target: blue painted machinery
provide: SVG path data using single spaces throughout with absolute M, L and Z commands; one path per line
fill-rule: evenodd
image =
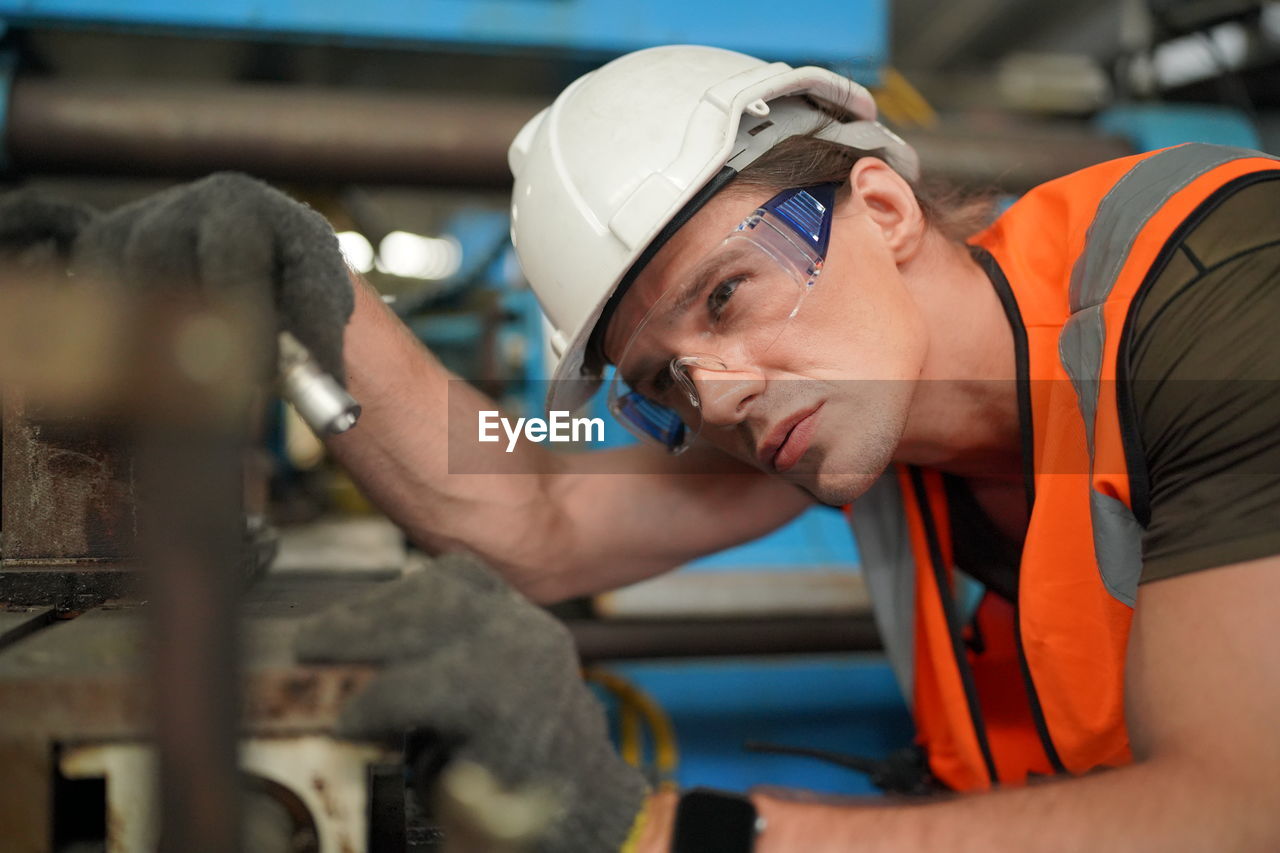
M 0 19 L 15 27 L 66 27 L 316 41 L 349 45 L 410 46 L 426 49 L 515 50 L 602 58 L 657 44 L 708 43 L 772 58 L 839 66 L 860 76 L 874 73 L 885 62 L 889 5 L 881 0 L 811 2 L 801 14 L 780 14 L 774 0 L 740 0 L 732 4 L 687 3 L 682 0 L 651 0 L 623 5 L 613 0 L 368 0 L 362 3 L 294 2 L 287 0 L 217 0 L 195 3 L 178 0 L 2 0 Z

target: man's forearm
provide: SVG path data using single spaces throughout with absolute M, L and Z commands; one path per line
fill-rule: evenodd
M 357 427 L 328 441 L 329 447 L 367 495 L 420 546 L 433 553 L 463 546 L 483 557 L 526 595 L 543 602 L 612 589 L 670 569 L 692 558 L 760 536 L 801 511 L 810 499 L 790 485 L 769 479 L 712 450 L 695 448 L 677 459 L 640 446 L 560 454 L 523 439 L 508 450 L 507 441 L 479 442 L 479 412 L 498 408 L 478 390 L 449 373 L 364 282 L 356 282 L 355 310 L 343 338 L 348 387 L 365 410 Z
M 923 802 L 915 805 L 862 806 L 816 801 L 799 801 L 761 793 L 752 797 L 768 825 L 756 848 L 760 853 L 842 851 L 971 851 L 987 853 L 994 850 L 1133 851 L 1276 850 L 1278 823 L 1273 792 L 1245 777 L 1233 779 L 1222 773 L 1223 766 L 1199 766 L 1188 760 L 1168 760 L 1142 763 L 1081 778 L 1052 781 L 1028 787 Z
M 528 552 L 530 540 L 520 532 L 531 526 L 539 527 L 537 542 L 555 545 L 555 507 L 546 498 L 546 481 L 561 465 L 558 455 L 521 441 L 509 455 L 499 444 L 481 444 L 460 431 L 475 428 L 478 411 L 498 407 L 472 386 L 455 379 L 384 304 L 371 286 L 357 279 L 355 311 L 343 337 L 348 388 L 364 408 L 358 427 L 327 442 L 332 452 L 370 498 L 426 550 L 441 551 L 465 545 L 517 576 L 509 578 L 520 586 L 535 582 L 510 563 L 514 555 Z M 450 467 L 465 474 L 451 477 Z M 506 473 L 480 474 L 487 469 Z

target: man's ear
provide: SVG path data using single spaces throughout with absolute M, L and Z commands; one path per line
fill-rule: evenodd
M 927 226 L 923 211 L 912 187 L 884 161 L 875 157 L 862 157 L 855 162 L 850 171 L 849 185 L 851 194 L 850 201 L 865 212 L 878 227 L 896 263 L 900 265 L 911 259 L 922 245 Z

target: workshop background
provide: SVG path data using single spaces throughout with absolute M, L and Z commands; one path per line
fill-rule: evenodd
M 885 121 L 918 148 L 928 176 L 1010 199 L 1035 184 L 1104 159 L 1193 140 L 1280 151 L 1280 3 L 1228 0 L 851 0 L 617 3 L 612 0 L 205 0 L 0 0 L 0 182 L 54 192 L 108 209 L 215 170 L 238 169 L 269 181 L 323 212 L 339 233 L 344 252 L 434 353 L 518 414 L 541 414 L 546 366 L 541 318 L 508 244 L 506 147 L 521 125 L 578 75 L 626 51 L 663 43 L 706 43 L 791 63 L 828 65 L 874 89 Z M 268 850 L 436 849 L 402 792 L 412 757 L 343 746 L 313 734 L 334 713 L 346 675 L 297 670 L 286 658 L 289 625 L 327 603 L 398 575 L 419 561 L 400 534 L 364 500 L 289 406 L 269 404 L 241 479 L 227 485 L 209 458 L 189 453 L 151 482 L 174 495 L 174 541 L 145 548 L 185 568 L 141 587 L 131 525 L 136 471 L 108 422 L 78 411 L 75 429 L 56 430 L 5 398 L 0 553 L 0 851 L 149 850 L 165 808 L 151 794 L 142 684 L 149 678 L 213 699 L 207 716 L 170 727 L 169 747 L 205 737 L 204 721 L 228 737 L 236 714 L 215 700 L 232 682 L 208 662 L 233 661 L 248 675 L 242 765 L 253 776 L 258 805 L 246 807 Z M 911 743 L 911 722 L 877 640 L 855 544 L 839 511 L 815 508 L 777 533 L 633 588 L 555 609 L 571 625 L 625 750 L 659 779 L 738 790 L 763 783 L 870 796 L 877 789 L 843 757 L 883 758 Z M 117 307 L 48 304 L 26 317 L 0 317 L 0 381 L 46 380 L 73 397 L 80 391 L 76 341 L 131 327 Z M 201 550 L 178 536 L 222 512 L 230 494 L 241 539 Z M 170 669 L 145 667 L 140 631 L 164 637 Z M 161 690 L 150 708 L 161 719 L 186 707 Z M 222 766 L 210 747 L 189 768 L 213 775 Z M 236 658 L 232 612 L 245 612 L 247 638 Z M 86 383 L 96 390 L 145 380 L 136 373 Z M 190 390 L 146 374 L 161 392 L 186 400 Z M 792 749 L 792 755 L 746 749 L 749 740 Z

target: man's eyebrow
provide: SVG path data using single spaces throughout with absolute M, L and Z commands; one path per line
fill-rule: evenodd
M 745 247 L 736 250 L 716 251 L 699 265 L 690 276 L 688 281 L 676 295 L 672 302 L 663 313 L 667 317 L 682 313 L 706 286 L 713 277 L 728 263 L 738 256 L 746 253 Z

